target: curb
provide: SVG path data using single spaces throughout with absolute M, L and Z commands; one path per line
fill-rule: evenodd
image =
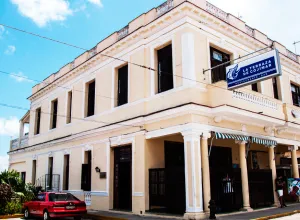
M 11 215 L 0 215 L 0 219 L 6 219 L 13 218 L 17 218 L 24 217 L 24 215 L 22 214 L 13 214 Z
M 90 219 L 97 220 L 127 220 L 127 218 L 123 218 L 117 217 L 108 216 L 93 214 L 86 214 L 85 217 Z
M 267 220 L 277 218 L 288 216 L 293 215 L 299 213 L 300 213 L 300 210 L 295 210 L 295 211 L 283 213 L 273 215 L 259 218 L 254 219 L 257 220 Z

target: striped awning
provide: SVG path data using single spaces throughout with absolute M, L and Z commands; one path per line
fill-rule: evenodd
M 249 137 L 248 136 L 240 135 L 233 134 L 223 133 L 215 132 L 216 138 L 217 139 L 232 139 L 242 141 L 248 141 L 249 139 Z
M 254 137 L 252 137 L 252 142 L 255 143 L 268 146 L 276 146 L 277 144 L 277 142 L 273 140 L 266 139 Z

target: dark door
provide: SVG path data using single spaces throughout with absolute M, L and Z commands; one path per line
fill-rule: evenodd
M 124 147 L 114 148 L 114 209 L 124 210 L 128 210 L 131 211 L 132 207 L 132 176 L 131 178 L 132 171 L 131 173 L 132 167 L 132 159 L 131 146 L 128 146 Z
M 165 142 L 165 181 L 166 205 L 168 212 L 175 213 L 179 213 L 181 214 L 185 212 L 186 205 L 185 202 L 185 174 L 184 147 L 184 143 L 170 142 Z
M 49 174 L 48 187 L 49 190 L 52 190 L 53 176 L 53 157 L 49 157 L 49 163 L 48 167 L 49 165 L 48 169 L 50 170 L 48 170 Z
M 121 67 L 118 71 L 118 106 L 120 106 L 127 103 L 128 101 L 128 65 Z
M 217 212 L 226 212 L 234 210 L 240 208 L 241 203 L 240 198 L 241 190 L 240 173 L 239 169 L 235 170 L 233 169 L 232 160 L 232 149 L 227 147 L 219 147 L 213 146 L 211 152 L 209 160 L 210 168 L 210 173 L 211 195 L 211 199 L 215 201 L 217 206 Z

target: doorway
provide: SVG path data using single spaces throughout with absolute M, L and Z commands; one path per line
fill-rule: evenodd
M 114 203 L 114 209 L 121 210 L 131 211 L 132 209 L 132 149 L 131 144 L 130 146 L 126 146 L 120 147 L 114 149 Z
M 167 211 L 171 213 L 182 214 L 184 213 L 186 208 L 185 187 L 185 172 L 184 149 L 184 143 L 174 142 L 170 142 L 166 141 L 164 149 L 165 151 L 165 183 L 166 203 Z

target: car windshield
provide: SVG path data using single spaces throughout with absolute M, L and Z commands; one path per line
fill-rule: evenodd
M 52 202 L 59 201 L 78 201 L 80 200 L 71 194 L 69 193 L 50 193 L 49 196 L 49 201 L 54 201 Z

